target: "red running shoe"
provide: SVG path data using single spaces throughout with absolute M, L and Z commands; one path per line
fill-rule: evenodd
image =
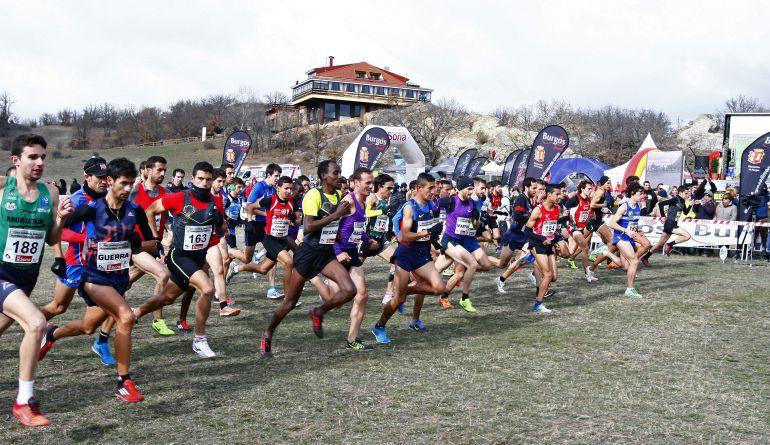
M 309 312 L 312 320 L 312 326 L 314 334 L 319 338 L 323 338 L 323 329 L 322 324 L 323 318 L 319 317 L 314 314 L 314 310 L 312 307 Z
M 133 383 L 131 379 L 126 379 L 119 385 L 115 394 L 116 397 L 128 403 L 136 403 L 145 400 L 143 396 L 137 389 Z
M 54 343 L 55 342 L 47 340 L 49 331 L 57 329 L 55 328 L 57 327 L 50 323 L 47 323 L 46 331 L 42 339 L 39 352 L 38 361 L 42 361 L 45 356 L 49 350 L 53 347 Z
M 646 258 L 641 258 L 641 260 L 642 264 L 649 267 L 649 260 Z
M 269 338 L 263 333 L 260 340 L 260 356 L 263 358 L 272 358 L 271 346 L 272 348 L 271 342 L 271 338 Z
M 12 410 L 15 417 L 25 426 L 45 426 L 50 425 L 51 421 L 40 412 L 39 404 L 35 398 L 30 397 L 27 404 L 20 405 L 14 401 L 13 410 Z

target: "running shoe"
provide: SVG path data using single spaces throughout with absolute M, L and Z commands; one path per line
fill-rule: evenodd
M 229 284 L 232 278 L 239 273 L 239 271 L 237 267 L 238 265 L 234 260 L 229 266 L 228 271 L 226 275 L 226 283 Z
M 438 300 L 441 306 L 445 309 L 453 309 L 454 307 L 449 298 L 447 297 L 439 297 Z
M 642 295 L 637 292 L 635 288 L 627 288 L 624 294 L 625 297 L 636 298 L 642 298 Z
M 470 298 L 465 298 L 467 299 L 461 299 L 459 303 L 460 307 L 464 309 L 466 312 L 471 313 L 476 313 L 476 310 L 474 306 L 473 306 Z
M 649 259 L 645 257 L 642 257 L 640 260 L 643 265 L 649 267 Z
M 27 404 L 19 405 L 15 400 L 13 407 L 13 414 L 24 426 L 46 426 L 51 424 L 50 420 L 43 415 L 40 410 L 39 404 L 34 397 L 29 397 Z
M 274 288 L 269 288 L 267 291 L 266 297 L 269 299 L 274 299 L 272 300 L 284 298 L 282 297 L 286 296 L 281 292 Z
M 499 294 L 506 294 L 507 292 L 505 289 L 505 282 L 501 281 L 500 278 L 501 277 L 497 277 L 495 281 L 497 288 Z
M 239 315 L 241 311 L 240 309 L 235 307 L 228 304 L 219 310 L 219 315 L 223 317 L 235 316 Z
M 534 312 L 537 313 L 549 313 L 553 312 L 553 311 L 547 308 L 544 304 L 540 304 L 534 308 Z
M 259 346 L 261 358 L 272 358 L 271 345 L 271 338 L 266 337 L 263 332 L 260 339 L 260 346 Z
M 389 304 L 389 302 L 393 299 L 394 295 L 395 294 L 391 291 L 387 291 L 389 292 L 385 292 L 382 301 L 383 306 Z
M 451 277 L 453 274 L 454 276 L 454 267 L 452 266 L 450 266 L 442 272 L 442 275 L 446 277 Z
M 358 337 L 352 342 L 346 342 L 346 349 L 349 350 L 361 351 L 365 351 L 374 350 L 373 346 L 363 343 Z
M 524 258 L 525 261 L 531 264 L 535 262 L 535 257 L 529 251 L 526 256 Z
M 592 282 L 598 281 L 598 278 L 594 276 L 592 271 L 591 271 L 590 267 L 586 267 L 585 272 L 585 277 L 587 281 L 587 282 L 591 283 Z
M 152 322 L 152 327 L 159 335 L 168 336 L 176 335 L 176 332 L 170 329 L 166 324 L 164 319 L 158 319 Z
M 324 333 L 323 332 L 323 326 L 322 328 L 323 318 L 319 317 L 314 314 L 314 308 L 311 308 L 309 312 L 311 317 L 312 323 L 312 328 L 315 335 L 319 338 L 323 338 Z
M 201 357 L 206 358 L 212 358 L 216 356 L 216 355 L 210 348 L 207 341 L 207 339 L 205 336 L 200 338 L 194 339 L 192 343 L 192 349 L 195 353 Z
M 138 390 L 133 383 L 131 379 L 127 379 L 122 382 L 123 383 L 118 385 L 117 390 L 115 394 L 116 397 L 128 403 L 136 403 L 145 400 L 143 396 Z
M 549 289 L 545 294 L 543 298 L 546 299 L 551 297 L 555 295 L 556 293 L 556 291 L 552 290 Z
M 266 253 L 266 248 L 265 250 L 264 248 L 259 251 L 255 253 L 254 258 L 255 262 L 260 262 L 263 257 L 264 257 Z
M 99 356 L 103 365 L 108 366 L 112 366 L 116 364 L 116 361 L 111 352 L 109 348 L 109 344 L 107 342 L 103 343 L 99 343 L 99 338 L 97 337 L 92 344 L 91 350 Z
M 40 348 L 38 357 L 38 361 L 42 361 L 45 356 L 49 350 L 53 347 L 54 343 L 53 341 L 48 341 L 47 339 L 48 335 L 47 335 L 50 330 L 55 329 L 55 326 L 50 323 L 49 322 L 47 327 L 46 332 L 41 340 Z
M 376 339 L 377 343 L 386 344 L 391 342 L 391 339 L 387 335 L 385 327 L 380 328 L 375 324 L 372 329 L 372 332 Z
M 397 307 L 397 311 L 401 314 L 403 314 L 405 312 L 405 308 L 403 304 L 402 304 Z
M 578 267 L 573 259 L 567 259 L 566 262 L 570 269 L 577 269 Z
M 670 255 L 672 248 L 670 245 L 666 244 L 664 247 L 663 251 L 664 255 L 669 256 L 671 256 Z
M 192 332 L 192 329 L 188 324 L 186 320 L 182 320 L 177 322 L 176 326 L 175 326 L 178 332 L 183 334 Z
M 537 287 L 537 280 L 535 276 L 534 271 L 531 271 L 529 275 L 529 279 L 532 285 L 536 287 Z
M 414 331 L 421 332 L 427 332 L 428 328 L 424 326 L 424 325 L 421 320 L 416 320 L 418 321 L 410 321 L 409 324 L 409 328 Z
M 613 262 L 611 262 L 606 265 L 606 269 L 613 270 L 620 268 L 621 266 L 618 265 Z

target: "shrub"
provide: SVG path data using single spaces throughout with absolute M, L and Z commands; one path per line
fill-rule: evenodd
M 489 140 L 489 135 L 482 131 L 478 131 L 476 135 L 476 143 L 480 145 L 486 144 Z

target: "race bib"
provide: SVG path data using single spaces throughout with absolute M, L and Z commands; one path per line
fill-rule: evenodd
M 365 230 L 365 220 L 360 222 L 354 222 L 353 230 L 348 240 L 349 243 L 357 243 L 361 242 L 363 234 Z
M 429 230 L 437 224 L 435 217 L 431 219 L 417 222 L 417 232 L 420 232 L 424 230 Z M 419 239 L 419 241 L 427 241 L 431 240 L 429 235 Z
M 636 232 L 638 229 L 638 221 L 629 221 L 627 228 L 629 231 Z
M 320 240 L 320 244 L 329 245 L 334 244 L 336 240 L 339 228 L 339 221 L 334 221 L 329 224 L 321 229 Z
M 240 208 L 240 219 L 247 221 L 249 216 L 245 205 L 242 205 Z
M 156 214 L 155 217 L 155 225 L 157 229 L 163 228 L 161 226 L 161 224 L 162 214 Z
M 196 251 L 205 249 L 208 247 L 211 235 L 211 226 L 186 226 L 185 228 L 183 249 L 186 251 Z
M 588 220 L 589 218 L 589 211 L 580 211 L 578 217 L 578 222 L 582 223 Z
M 457 235 L 468 236 L 475 235 L 475 231 L 472 225 L 470 218 L 462 217 L 457 217 L 455 227 L 455 234 Z
M 131 250 L 129 241 L 108 242 L 98 242 L 97 247 L 97 258 L 96 263 L 98 271 L 113 272 L 128 269 L 130 264 Z
M 446 219 L 446 209 L 442 208 L 441 208 L 439 212 L 439 218 L 440 222 L 444 223 Z
M 386 233 L 388 230 L 390 221 L 387 215 L 380 215 L 376 217 L 374 225 L 374 230 L 381 233 Z
M 289 224 L 289 220 L 284 218 L 274 218 L 272 221 L 270 235 L 277 237 L 284 237 L 288 235 Z
M 545 236 L 552 236 L 556 233 L 557 229 L 557 221 L 546 221 L 543 223 L 542 230 L 542 235 Z
M 42 251 L 45 238 L 45 231 L 15 228 L 9 228 L 3 256 L 3 261 L 7 263 L 20 264 L 35 264 L 39 262 Z

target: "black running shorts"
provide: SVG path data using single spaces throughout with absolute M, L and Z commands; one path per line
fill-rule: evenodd
M 248 247 L 252 247 L 259 243 L 263 241 L 265 234 L 265 230 L 266 222 L 252 222 L 246 224 L 244 232 L 245 236 L 245 245 Z
M 265 235 L 262 241 L 263 245 L 266 250 L 266 257 L 273 261 L 278 261 L 278 256 L 282 250 L 290 251 L 290 247 L 287 238 L 280 238 L 269 235 Z
M 196 272 L 204 269 L 206 261 L 206 249 L 200 254 L 185 254 L 172 248 L 167 257 L 167 264 L 170 274 L 170 278 L 180 289 L 185 290 L 189 288 L 189 281 L 191 276 Z
M 327 264 L 337 259 L 332 249 L 324 248 L 320 249 L 316 247 L 312 247 L 306 243 L 302 243 L 298 248 L 293 259 L 294 265 L 294 269 L 306 280 L 310 280 L 319 274 Z

